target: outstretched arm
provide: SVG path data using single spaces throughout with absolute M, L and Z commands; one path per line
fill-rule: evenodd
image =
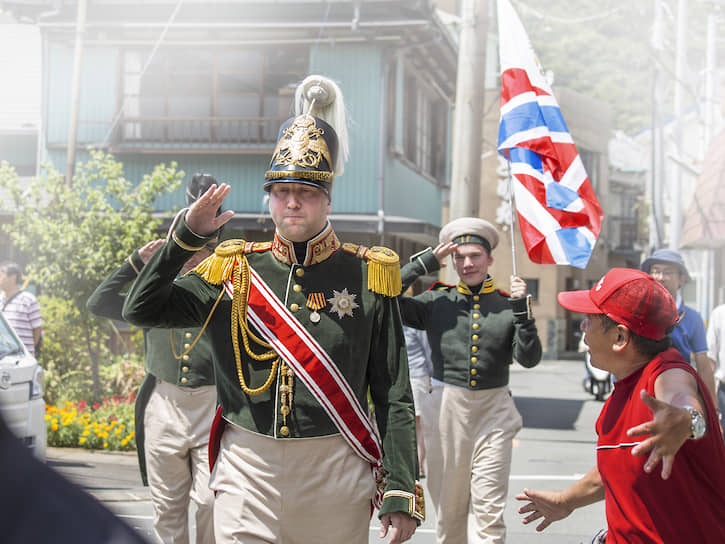
M 698 390 L 697 382 L 693 375 L 683 369 L 670 369 L 657 376 L 654 387 L 655 397 L 650 396 L 644 389 L 640 393 L 641 400 L 651 409 L 653 415 L 652 420 L 631 428 L 626 432 L 629 437 L 651 435 L 633 448 L 632 455 L 636 456 L 651 452 L 643 468 L 647 472 L 651 472 L 661 460 L 662 462 L 662 479 L 668 479 L 671 473 L 675 455 L 680 448 L 690 438 L 690 415 L 682 406 L 688 405 L 694 407 L 707 419 L 705 404 Z
M 542 520 L 536 527 L 536 531 L 542 531 L 555 521 L 563 519 L 572 513 L 575 509 L 604 499 L 604 487 L 598 469 L 595 467 L 582 478 L 565 490 L 555 491 L 525 489 L 515 497 L 519 501 L 529 501 L 518 509 L 518 513 L 523 514 L 529 514 L 522 520 L 525 525 L 542 518 Z

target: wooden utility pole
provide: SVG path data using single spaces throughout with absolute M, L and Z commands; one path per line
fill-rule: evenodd
M 685 113 L 684 102 L 686 67 L 687 17 L 688 4 L 687 0 L 679 0 L 678 4 L 677 21 L 676 62 L 675 70 L 674 111 L 676 121 L 674 130 L 675 152 L 680 161 L 684 160 L 683 146 L 684 118 Z M 669 247 L 674 250 L 678 250 L 682 226 L 682 168 L 678 163 L 674 169 L 674 179 L 673 188 L 670 194 L 672 206 L 671 234 Z
M 465 216 L 477 216 L 479 212 L 479 189 L 481 173 L 481 157 L 485 82 L 485 65 L 488 13 L 488 0 L 463 0 L 461 10 L 461 31 L 459 41 L 456 94 L 452 144 L 452 173 L 449 215 L 449 220 Z
M 650 185 L 652 204 L 649 238 L 649 252 L 662 247 L 664 239 L 663 224 L 664 219 L 662 209 L 663 205 L 662 198 L 664 182 L 664 156 L 663 127 L 664 79 L 660 63 L 664 48 L 664 36 L 662 0 L 654 0 L 654 19 L 652 41 L 653 52 L 658 58 L 657 62 L 653 63 L 652 98 L 652 163 Z
M 87 5 L 87 0 L 78 0 L 76 20 L 74 55 L 71 94 L 71 105 L 67 146 L 65 182 L 68 186 L 72 185 L 72 181 L 75 165 L 76 146 L 80 103 L 80 86 L 82 66 L 84 39 Z

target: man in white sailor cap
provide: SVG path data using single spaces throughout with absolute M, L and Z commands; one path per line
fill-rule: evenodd
M 431 346 L 433 369 L 432 403 L 437 405 L 438 418 L 433 444 L 428 447 L 426 470 L 430 495 L 436 514 L 438 544 L 457 544 L 472 542 L 504 543 L 505 539 L 504 509 L 507 495 L 513 439 L 523 424 L 508 389 L 509 367 L 514 359 L 529 369 L 540 362 L 542 351 L 524 280 L 511 276 L 510 295 L 497 289 L 488 271 L 493 262 L 492 252 L 499 242 L 498 232 L 492 224 L 480 218 L 464 217 L 450 222 L 440 231 L 440 243 L 435 249 L 429 248 L 411 257 L 411 262 L 401 269 L 403 290 L 420 276 L 438 271 L 449 255 L 460 280 L 455 286 L 437 282 L 417 297 L 401 297 L 400 304 L 404 325 L 426 330 Z

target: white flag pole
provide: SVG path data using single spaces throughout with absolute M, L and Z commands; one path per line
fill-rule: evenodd
M 517 276 L 516 254 L 515 245 L 515 228 L 514 197 L 510 157 L 507 157 L 508 177 L 509 200 L 510 212 L 510 232 L 512 256 L 512 270 L 513 276 Z

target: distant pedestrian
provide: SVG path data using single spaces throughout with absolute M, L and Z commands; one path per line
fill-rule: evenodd
M 670 335 L 673 345 L 682 355 L 685 360 L 694 366 L 712 394 L 713 399 L 717 398 L 714 377 L 714 362 L 707 355 L 708 349 L 705 326 L 702 318 L 696 310 L 684 304 L 681 294 L 681 289 L 690 277 L 681 254 L 669 249 L 659 249 L 642 262 L 641 269 L 651 275 L 664 286 L 675 300 L 678 310 L 678 320 L 676 326 Z
M 558 491 L 525 489 L 516 499 L 527 502 L 518 511 L 525 515 L 524 524 L 540 520 L 536 531 L 543 531 L 553 522 L 564 518 L 579 508 L 604 499 L 608 529 L 605 544 L 660 543 L 723 543 L 725 538 L 725 445 L 721 438 L 714 405 L 701 378 L 676 349 L 670 348 L 668 335 L 678 320 L 677 308 L 669 292 L 650 276 L 639 270 L 613 268 L 592 289 L 560 293 L 557 300 L 566 309 L 587 314 L 582 326 L 593 365 L 611 372 L 616 379 L 613 392 L 606 402 L 596 423 L 598 439 L 596 467 L 568 488 Z
M 4 295 L 0 307 L 5 317 L 18 335 L 28 351 L 35 356 L 38 352 L 42 338 L 42 321 L 40 307 L 38 300 L 32 293 L 21 289 L 21 280 L 22 272 L 20 267 L 15 263 L 7 262 L 0 265 L 0 290 Z
M 725 304 L 716 307 L 712 312 L 710 316 L 707 332 L 708 356 L 716 363 L 715 378 L 717 389 L 717 399 L 718 409 L 721 425 L 723 425 L 723 414 L 725 414 Z
M 432 367 L 430 346 L 425 331 L 407 327 L 403 327 L 408 357 L 410 379 L 414 400 L 419 467 L 421 479 L 425 476 L 426 440 L 430 441 L 432 417 L 438 417 L 431 409 L 431 385 Z

